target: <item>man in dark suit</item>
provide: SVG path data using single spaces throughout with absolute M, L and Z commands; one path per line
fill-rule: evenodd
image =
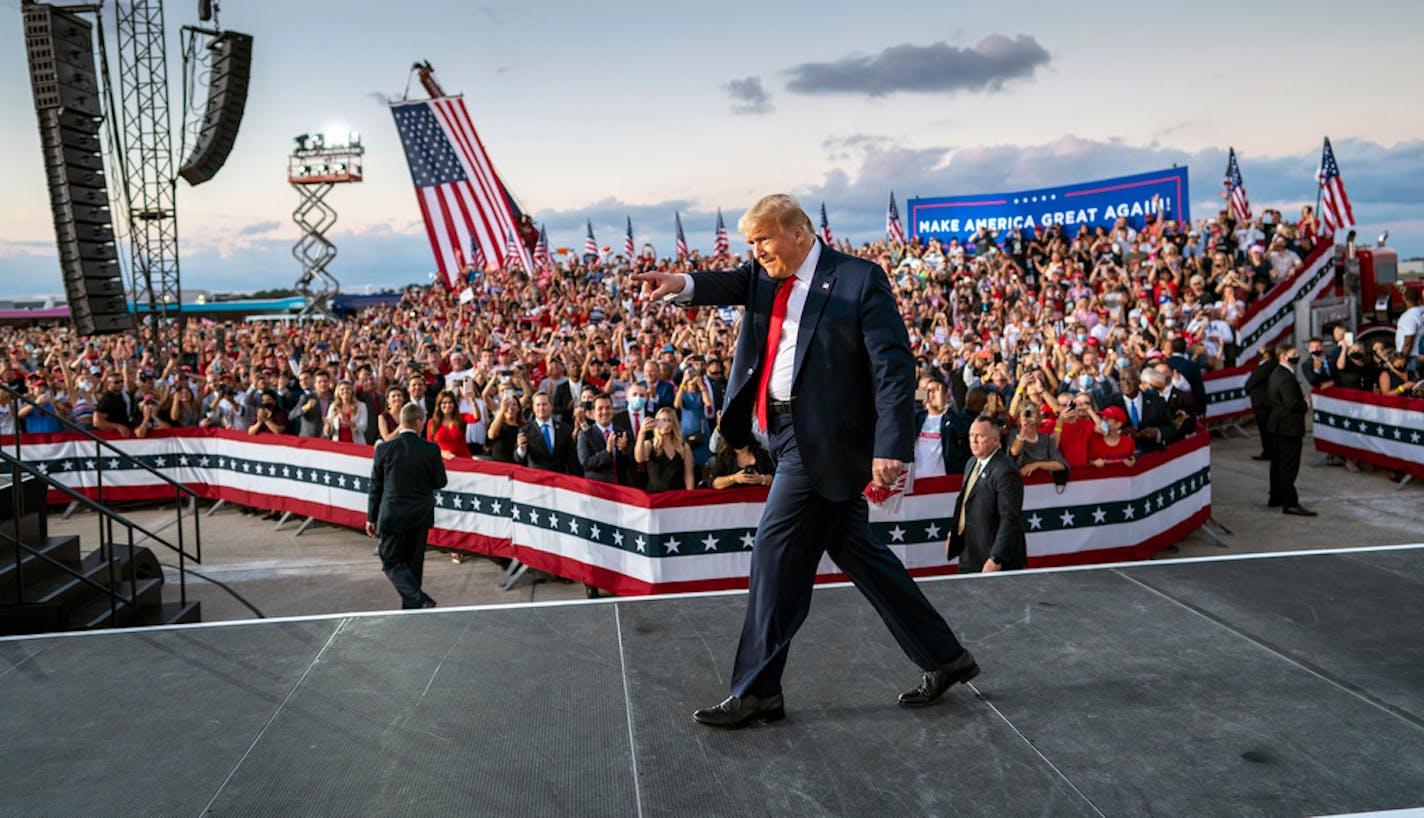
M 1187 344 L 1184 338 L 1178 337 L 1171 340 L 1172 353 L 1166 361 L 1170 367 L 1185 378 L 1189 385 L 1191 395 L 1193 412 L 1197 416 L 1204 416 L 1206 412 L 1206 391 L 1200 366 L 1187 355 Z
M 1273 438 L 1274 456 L 1271 462 L 1270 493 L 1269 503 L 1273 507 L 1280 506 L 1287 515 L 1314 517 L 1316 513 L 1301 506 L 1295 485 L 1299 468 L 1308 407 L 1295 371 L 1300 359 L 1299 353 L 1291 343 L 1283 343 L 1276 346 L 1275 351 L 1278 368 L 1270 375 L 1269 392 L 1271 411 L 1267 426 Z
M 552 401 L 548 395 L 541 392 L 535 394 L 532 399 L 533 419 L 520 430 L 515 453 L 515 462 L 534 468 L 566 474 L 582 474 L 579 466 L 572 428 L 556 419 L 554 415 Z
M 1270 392 L 1270 381 L 1272 373 L 1278 368 L 1273 347 L 1263 346 L 1259 352 L 1260 360 L 1247 378 L 1244 388 L 1250 402 L 1262 447 L 1261 452 L 1253 456 L 1252 460 L 1267 461 L 1272 460 L 1273 444 L 1273 437 L 1268 431 L 1271 411 Z M 1273 491 L 1271 497 L 1276 497 Z
M 784 717 L 781 677 L 792 637 L 808 614 L 817 563 L 827 553 L 872 603 L 904 651 L 925 671 L 919 687 L 900 696 L 902 706 L 932 705 L 951 685 L 972 679 L 980 669 L 892 552 L 870 533 L 864 491 L 868 477 L 881 487 L 891 487 L 913 455 L 914 357 L 886 275 L 880 267 L 825 246 L 816 238 L 811 221 L 794 197 L 778 194 L 761 199 L 740 220 L 755 258 L 733 270 L 690 274 L 646 273 L 632 277 L 648 286 L 647 297 L 701 305 L 743 305 L 744 311 L 720 426 L 721 437 L 734 449 L 751 441 L 753 417 L 768 435 L 778 465 L 752 550 L 748 603 L 727 700 L 693 714 L 700 724 L 730 728 Z
M 972 457 L 966 462 L 963 481 L 946 545 L 948 559 L 959 558 L 959 573 L 973 573 L 1023 569 L 1026 563 L 1026 540 L 1022 525 L 1023 493 L 1022 475 L 1009 455 L 1001 449 L 1001 430 L 992 420 L 976 420 L 970 430 L 969 440 Z
M 379 537 L 378 551 L 384 572 L 401 597 L 403 609 L 435 607 L 435 601 L 421 589 L 427 533 L 433 525 L 434 492 L 446 485 L 447 479 L 439 447 L 421 438 L 419 431 L 425 419 L 425 412 L 418 403 L 407 403 L 400 411 L 400 433 L 376 448 L 373 464 L 366 531 L 370 537 Z
M 631 454 L 629 433 L 616 429 L 612 424 L 613 413 L 611 397 L 601 392 L 593 401 L 593 424 L 579 433 L 577 440 L 577 455 L 584 477 L 594 481 L 632 485 L 636 471 L 636 464 Z
M 1145 380 L 1157 381 L 1157 377 L 1128 367 L 1121 373 L 1119 381 L 1120 391 L 1108 400 L 1104 408 L 1115 406 L 1122 409 L 1128 420 L 1128 434 L 1136 441 L 1139 452 L 1162 450 L 1176 432 L 1171 411 L 1154 389 L 1143 389 Z

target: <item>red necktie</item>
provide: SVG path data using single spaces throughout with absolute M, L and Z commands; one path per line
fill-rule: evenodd
M 759 381 L 756 404 L 756 417 L 763 431 L 769 433 L 768 424 L 768 388 L 774 366 L 774 361 L 779 344 L 789 299 L 795 280 L 794 276 L 781 280 L 775 296 L 771 313 L 766 346 L 763 357 L 763 367 Z
M 611 453 L 612 459 L 612 470 L 614 479 L 613 482 L 618 483 L 617 468 L 617 454 L 616 449 Z M 612 440 L 615 432 L 611 426 L 605 432 L 605 441 Z

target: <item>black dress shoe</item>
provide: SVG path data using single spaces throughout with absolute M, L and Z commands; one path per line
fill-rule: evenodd
M 1318 516 L 1317 512 L 1312 511 L 1298 505 L 1283 508 L 1283 513 L 1289 515 L 1307 517 L 1313 517 Z
M 784 703 L 782 694 L 776 694 L 768 697 L 745 696 L 740 698 L 732 695 L 716 706 L 700 709 L 694 712 L 693 717 L 696 722 L 715 727 L 733 729 L 743 727 L 753 722 L 774 722 L 784 718 Z
M 435 600 L 427 595 L 424 595 L 420 608 L 424 609 L 437 607 Z
M 921 707 L 930 705 L 938 701 L 954 683 L 966 683 L 978 675 L 981 670 L 967 648 L 960 657 L 933 670 L 924 672 L 920 685 L 913 690 L 901 694 L 898 700 L 900 705 L 906 707 Z
M 1261 454 L 1253 455 L 1251 459 L 1255 461 L 1269 461 L 1270 459 L 1269 455 L 1262 453 Z

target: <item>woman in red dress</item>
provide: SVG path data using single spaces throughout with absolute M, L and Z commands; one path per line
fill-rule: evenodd
M 470 458 L 471 454 L 466 443 L 465 424 L 460 412 L 458 400 L 453 392 L 447 389 L 440 392 L 435 400 L 435 408 L 426 428 L 426 437 L 437 444 L 444 459 L 452 459 L 456 457 Z
M 1102 467 L 1109 464 L 1121 464 L 1131 468 L 1135 463 L 1136 446 L 1132 439 L 1120 433 L 1127 420 L 1124 410 L 1116 406 L 1110 406 L 1098 413 L 1108 431 L 1093 434 L 1088 443 L 1088 456 L 1090 464 L 1095 467 Z

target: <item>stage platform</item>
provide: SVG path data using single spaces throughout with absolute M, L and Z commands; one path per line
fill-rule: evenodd
M 1307 816 L 1424 806 L 1424 546 L 1137 564 L 926 581 L 922 586 L 977 656 L 984 673 L 934 707 L 904 711 L 894 701 L 918 676 L 857 590 L 820 588 L 786 673 L 787 720 L 733 733 L 694 725 L 691 711 L 722 699 L 745 598 L 737 594 L 355 615 L 0 641 L 1 813 L 19 815 L 1030 816 Z

